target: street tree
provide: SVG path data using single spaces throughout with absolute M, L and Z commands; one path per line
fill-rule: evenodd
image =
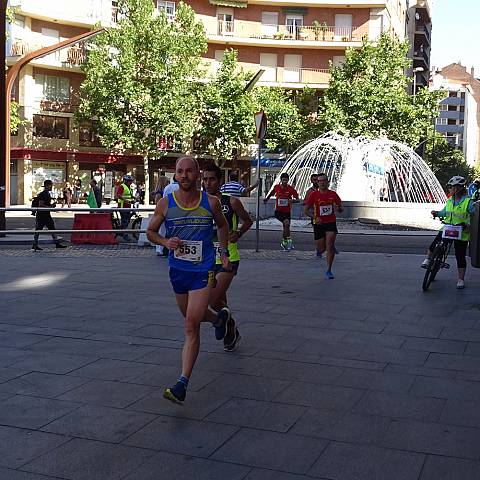
M 384 33 L 376 43 L 365 40 L 359 49 L 347 49 L 345 64 L 331 68 L 331 79 L 329 87 L 320 101 L 317 125 L 320 133 L 332 130 L 354 136 L 363 135 L 371 137 L 387 136 L 389 139 L 405 143 L 413 147 L 419 144 L 426 135 L 432 120 L 438 113 L 438 102 L 442 96 L 442 92 L 429 92 L 427 88 L 420 89 L 416 96 L 409 95 L 407 88 L 411 81 L 404 73 L 410 65 L 410 61 L 407 57 L 408 43 L 400 41 L 389 33 Z
M 82 68 L 86 77 L 81 87 L 79 107 L 76 115 L 79 122 L 94 119 L 98 129 L 98 136 L 105 147 L 142 155 L 144 159 L 146 192 L 145 201 L 149 201 L 149 184 L 148 169 L 149 159 L 162 154 L 160 143 L 164 138 L 172 138 L 184 151 L 189 149 L 198 114 L 197 81 L 201 74 L 201 60 L 207 46 L 203 25 L 195 21 L 193 9 L 180 1 L 174 19 L 168 19 L 164 11 L 157 13 L 151 0 L 118 0 L 118 25 L 99 35 L 90 43 L 87 58 Z
M 23 122 L 19 114 L 19 108 L 18 103 L 12 101 L 10 107 L 10 131 L 13 135 L 18 129 L 18 128 Z M 8 23 L 13 24 L 15 17 L 15 10 L 9 7 L 6 11 L 6 18 Z M 6 70 L 7 68 L 6 64 L 5 66 Z M 8 38 L 8 31 L 7 36 Z

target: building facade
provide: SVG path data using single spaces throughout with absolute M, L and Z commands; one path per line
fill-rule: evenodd
M 435 90 L 444 90 L 447 96 L 440 102 L 439 115 L 436 120 L 436 130 L 444 136 L 451 145 L 462 151 L 467 162 L 471 166 L 475 166 L 480 159 L 480 82 L 475 78 L 473 68 L 469 73 L 464 66 L 454 63 L 432 74 L 431 88 Z
M 194 9 L 197 19 L 204 25 L 208 43 L 205 61 L 211 75 L 215 73 L 227 48 L 237 49 L 240 68 L 247 72 L 265 71 L 260 80 L 261 85 L 300 89 L 307 86 L 320 91 L 328 87 L 330 64 L 337 65 L 344 61 L 346 47 L 359 47 L 364 36 L 374 40 L 384 31 L 391 31 L 403 39 L 405 32 L 406 0 L 352 0 L 348 2 L 333 0 L 327 2 L 312 0 L 192 0 L 187 3 Z M 85 193 L 91 178 L 103 179 L 105 195 L 110 196 L 113 182 L 127 172 L 133 174 L 140 183 L 144 177 L 142 157 L 132 155 L 119 155 L 102 148 L 96 136 L 94 123 L 78 125 L 74 122 L 74 114 L 83 77 L 80 68 L 86 54 L 83 44 L 79 44 L 31 62 L 23 68 L 14 86 L 12 97 L 20 105 L 20 113 L 25 122 L 12 137 L 11 168 L 11 204 L 26 203 L 41 189 L 44 178 L 54 179 L 54 193 L 59 193 L 66 181 L 82 180 L 82 187 Z M 110 0 L 10 0 L 10 6 L 15 8 L 15 22 L 8 26 L 7 63 L 11 65 L 26 53 L 88 31 L 96 24 L 111 28 L 117 21 L 117 1 Z M 153 163 L 150 188 L 155 184 L 155 176 L 159 168 L 173 169 L 175 154 L 163 158 L 161 165 Z M 174 17 L 178 1 L 154 0 L 159 10 L 164 10 L 168 16 Z M 249 158 L 240 170 L 244 175 L 249 168 Z

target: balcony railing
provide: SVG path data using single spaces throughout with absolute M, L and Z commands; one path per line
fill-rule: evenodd
M 234 21 L 228 21 L 218 20 L 215 32 L 211 26 L 207 24 L 207 35 L 267 40 L 301 41 L 322 42 L 361 42 L 363 37 L 369 34 L 369 30 L 368 25 L 346 27 L 321 25 L 313 26 L 271 25 L 256 22 Z
M 40 58 L 39 60 L 48 64 L 52 64 L 60 66 L 65 66 L 78 67 L 85 61 L 86 53 L 84 46 L 77 46 L 79 45 L 64 49 L 63 49 Z M 25 39 L 15 39 L 12 43 L 11 51 L 9 56 L 23 56 L 31 52 L 47 46 L 47 42 L 43 41 L 42 36 L 38 36 Z

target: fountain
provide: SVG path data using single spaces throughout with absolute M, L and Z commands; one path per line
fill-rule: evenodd
M 342 200 L 356 202 L 378 202 L 382 199 L 390 202 L 436 204 L 443 204 L 446 200 L 446 195 L 435 176 L 425 162 L 409 147 L 400 143 L 383 138 L 374 139 L 365 137 L 352 138 L 334 133 L 328 133 L 306 143 L 295 152 L 286 163 L 277 178 L 279 182 L 281 173 L 288 172 L 292 184 L 303 198 L 311 184 L 310 177 L 312 173 L 326 173 L 330 180 L 330 188 L 337 191 Z

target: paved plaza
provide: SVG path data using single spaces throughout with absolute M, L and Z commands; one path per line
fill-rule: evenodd
M 243 337 L 236 353 L 223 353 L 222 342 L 216 342 L 211 326 L 203 325 L 201 350 L 184 406 L 175 406 L 162 398 L 163 388 L 172 384 L 179 375 L 183 328 L 168 279 L 166 261 L 145 248 L 69 248 L 60 252 L 49 246 L 35 255 L 25 247 L 0 248 L 0 480 L 170 480 L 291 480 L 314 479 L 347 480 L 480 480 L 480 271 L 468 269 L 466 290 L 455 290 L 455 269 L 442 270 L 428 293 L 421 292 L 420 255 L 341 253 L 335 263 L 336 280 L 323 280 L 324 260 L 317 260 L 311 252 L 243 252 L 239 273 L 231 291 L 231 305 Z

